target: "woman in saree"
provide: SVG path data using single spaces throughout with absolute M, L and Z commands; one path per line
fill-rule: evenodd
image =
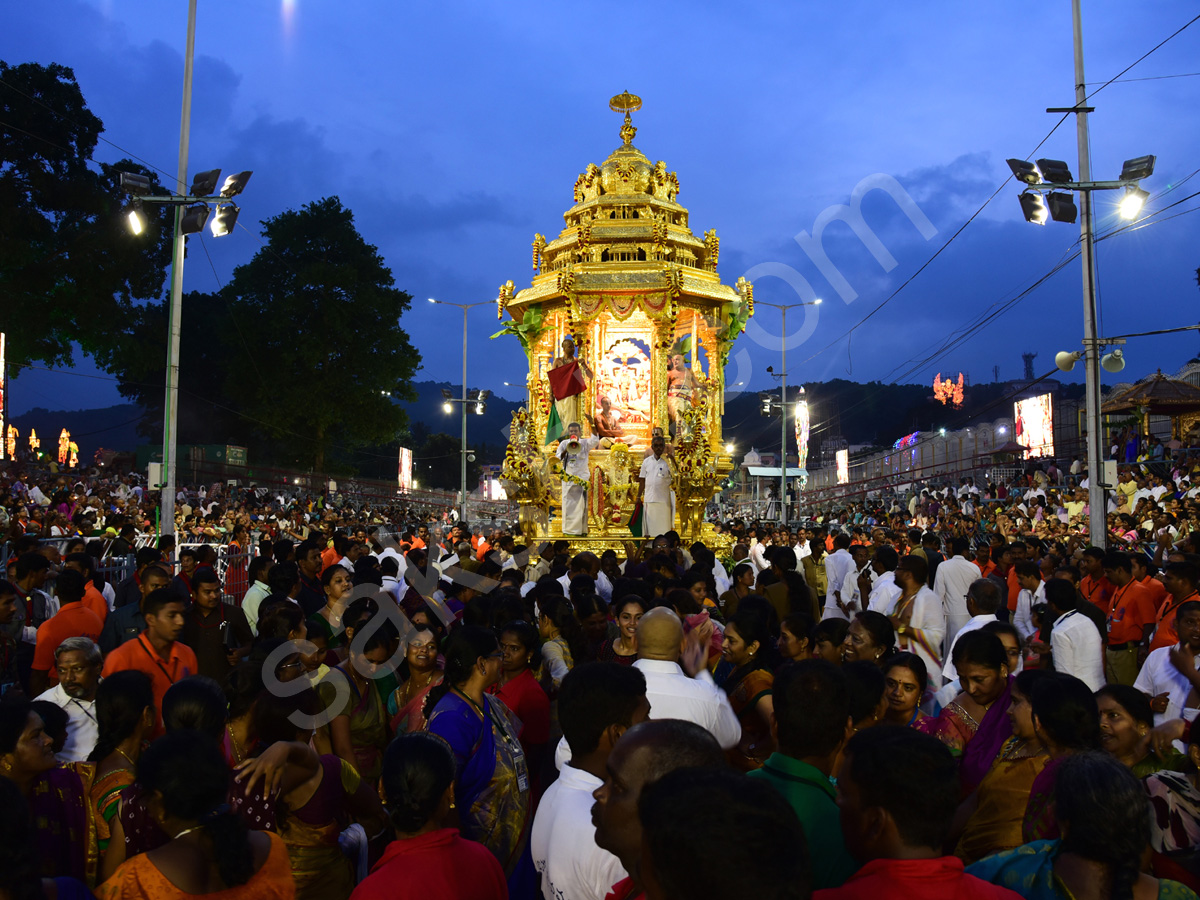
M 1074 898 L 1099 897 L 1126 900 L 1154 898 L 1161 900 L 1194 900 L 1196 893 L 1178 883 L 1154 877 L 1141 871 L 1141 863 L 1150 838 L 1150 806 L 1140 784 L 1130 771 L 1106 752 L 1082 752 L 1073 755 L 1060 766 L 1052 801 L 1063 835 L 1061 840 L 1040 840 L 986 858 L 967 868 L 968 874 L 1016 891 L 1027 900 L 1070 900 Z
M 323 637 L 329 650 L 336 650 L 344 646 L 346 642 L 342 621 L 353 587 L 350 574 L 344 566 L 335 564 L 326 568 L 320 577 L 325 597 L 325 605 L 308 620 L 308 634 Z
M 1011 702 L 1007 712 L 1013 735 L 1005 742 L 979 786 L 960 806 L 951 835 L 961 832 L 954 854 L 968 864 L 994 853 L 1010 850 L 1022 844 L 1022 821 L 1033 782 L 1046 764 L 1049 757 L 1034 728 L 1030 695 L 1038 681 L 1051 676 L 1046 670 L 1030 670 L 1015 676 L 1011 689 Z
M 290 900 L 296 895 L 285 846 L 278 836 L 264 831 L 250 831 L 228 804 L 229 772 L 217 742 L 195 732 L 177 730 L 155 741 L 139 761 L 136 786 L 146 799 L 151 818 L 168 839 L 161 846 L 127 859 L 96 892 L 100 900 L 185 900 L 194 896 L 215 895 L 224 900 Z
M 96 777 L 91 789 L 91 801 L 94 808 L 98 848 L 102 856 L 98 881 L 106 881 L 124 858 L 124 848 L 110 856 L 107 852 L 112 835 L 112 826 L 121 809 L 121 792 L 134 782 L 137 762 L 147 741 L 158 725 L 151 681 L 145 673 L 133 669 L 114 673 L 102 681 L 97 690 L 95 708 L 98 727 L 98 740 L 89 759 L 96 764 Z
M 387 742 L 387 711 L 374 682 L 379 667 L 391 657 L 393 630 L 387 624 L 372 631 L 364 643 L 361 652 L 350 646 L 347 660 L 333 668 L 316 688 L 328 716 L 332 716 L 324 730 L 329 743 L 319 738 L 317 745 L 319 750 L 331 749 L 332 753 L 351 765 L 364 780 L 373 785 L 377 782 L 381 771 L 382 754 Z
M 730 762 L 737 770 L 748 771 L 759 768 L 775 749 L 771 734 L 773 711 L 771 656 L 774 649 L 766 613 L 744 603 L 737 613 L 727 621 L 722 642 L 722 655 L 727 667 L 718 682 L 729 697 L 730 704 L 741 725 L 741 738 L 737 747 L 729 751 Z
M 253 789 L 255 778 L 262 778 L 270 787 L 278 786 L 278 833 L 286 844 L 298 900 L 346 900 L 354 888 L 354 867 L 339 846 L 339 835 L 353 820 L 361 823 L 368 835 L 377 835 L 387 823 L 378 794 L 347 761 L 333 755 L 319 756 L 307 746 L 313 730 L 303 723 L 312 721 L 321 708 L 316 692 L 310 688 L 286 698 L 266 691 L 255 708 L 255 730 L 264 751 L 287 745 L 287 761 L 281 769 L 275 766 L 276 754 L 268 751 L 239 767 L 238 779 Z
M 522 862 L 528 863 L 529 788 L 530 782 L 527 763 L 509 710 L 485 691 L 500 677 L 502 656 L 497 639 L 491 631 L 477 626 L 462 626 L 450 636 L 445 650 L 446 664 L 444 681 L 427 698 L 428 731 L 447 740 L 456 759 L 455 794 L 462 835 L 485 845 L 502 865 L 512 888 L 529 874 Z
M 960 774 L 965 793 L 972 791 L 980 782 L 1005 741 L 1011 736 L 1011 726 L 1006 715 L 1010 701 L 1008 657 L 1004 645 L 996 635 L 979 630 L 959 636 L 954 646 L 952 661 L 959 675 L 961 691 L 938 715 L 918 721 L 914 727 L 936 737 L 962 758 Z
M 1022 823 L 1022 839 L 1024 843 L 1060 838 L 1059 821 L 1055 814 L 1053 800 L 1058 772 L 1068 758 L 1081 752 L 1098 749 L 1100 744 L 1099 712 L 1096 699 L 1086 684 L 1079 679 L 1063 673 L 1053 673 L 1034 684 L 1030 694 L 1035 732 L 1045 749 L 1048 760 L 1032 784 Z
M 1161 771 L 1144 778 L 1143 787 L 1149 796 L 1151 807 L 1151 830 L 1150 839 L 1153 871 L 1156 875 L 1180 881 L 1194 890 L 1200 890 L 1200 774 L 1200 727 L 1191 730 L 1187 756 L 1189 764 L 1187 772 Z
M 627 595 L 614 603 L 618 633 L 615 637 L 605 640 L 601 646 L 598 656 L 599 661 L 611 661 L 630 666 L 637 659 L 637 624 L 646 611 L 646 602 L 638 595 Z
M 95 883 L 98 860 L 98 850 L 89 793 L 95 766 L 89 763 L 78 763 L 71 767 L 60 767 L 53 753 L 52 740 L 45 730 L 43 722 L 24 699 L 7 699 L 0 704 L 0 776 L 12 782 L 28 803 L 38 870 L 43 877 L 70 876 L 91 885 Z
M 889 658 L 884 668 L 886 709 L 883 721 L 889 724 L 912 727 L 927 716 L 918 707 L 927 688 L 927 673 L 923 659 L 914 653 L 902 651 Z
M 1148 697 L 1135 687 L 1118 684 L 1109 684 L 1095 692 L 1100 718 L 1100 745 L 1130 769 L 1139 780 L 1162 770 L 1181 770 L 1187 767 L 1187 757 L 1172 749 L 1165 758 L 1158 756 L 1146 736 L 1154 726 L 1154 717 Z
M 411 637 L 406 652 L 406 661 L 408 665 L 408 676 L 392 693 L 388 700 L 387 709 L 390 719 L 390 731 L 395 735 L 425 730 L 424 704 L 429 692 L 443 680 L 443 673 L 438 664 L 438 644 L 434 634 L 429 628 L 418 628 Z

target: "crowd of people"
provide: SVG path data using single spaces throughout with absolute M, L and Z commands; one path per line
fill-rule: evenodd
M 1200 539 L 1184 526 L 1102 550 L 1071 530 L 1037 532 L 1046 518 L 1061 522 L 1054 486 L 1004 498 L 999 515 L 967 486 L 915 491 L 892 509 L 844 507 L 794 529 L 766 522 L 724 522 L 719 545 L 684 544 L 674 531 L 595 555 L 560 540 L 527 547 L 517 532 L 295 503 L 286 529 L 246 528 L 245 590 L 230 590 L 215 541 L 130 541 L 136 570 L 112 585 L 104 563 L 137 515 L 102 499 L 107 536 L 44 533 L 48 495 L 35 528 L 28 483 L 4 493 L 10 512 L 8 570 L 0 584 L 0 809 L 5 821 L 0 891 L 15 897 L 242 897 L 689 900 L 697 896 L 858 897 L 1194 898 L 1200 883 L 1200 734 L 1191 728 L 1200 706 Z M 1157 509 L 1192 510 L 1185 481 L 1151 496 Z

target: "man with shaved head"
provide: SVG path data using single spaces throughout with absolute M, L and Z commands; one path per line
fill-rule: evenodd
M 639 621 L 637 630 L 638 658 L 634 666 L 641 670 L 646 680 L 651 719 L 680 719 L 698 724 L 712 734 L 723 749 L 729 749 L 737 745 L 741 737 L 740 724 L 724 692 L 715 685 L 707 669 L 708 644 L 699 640 L 695 634 L 685 636 L 682 622 L 672 610 L 660 607 L 650 610 Z
M 670 772 L 687 768 L 717 768 L 726 765 L 722 749 L 707 730 L 692 722 L 673 719 L 660 719 L 633 725 L 616 741 L 606 761 L 604 783 L 593 792 L 592 820 L 595 827 L 595 843 L 616 856 L 630 877 L 616 884 L 608 897 L 612 900 L 628 900 L 643 895 L 638 875 L 642 849 L 642 827 L 638 812 L 638 802 L 643 789 L 655 783 Z

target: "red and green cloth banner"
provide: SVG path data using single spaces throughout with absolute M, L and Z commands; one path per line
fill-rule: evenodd
M 547 374 L 554 400 L 559 401 L 583 393 L 586 387 L 583 373 L 576 359 L 549 370 Z M 557 411 L 556 404 L 552 404 L 548 421 L 544 446 L 559 440 L 565 434 L 567 423 L 563 423 Z
M 552 404 L 548 420 L 544 446 L 554 443 L 560 439 L 565 432 L 565 428 L 558 414 L 556 405 Z
M 643 502 L 637 500 L 628 526 L 633 537 L 640 538 L 643 536 Z

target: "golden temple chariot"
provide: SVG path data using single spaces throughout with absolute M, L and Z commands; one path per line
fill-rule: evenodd
M 526 540 L 560 537 L 559 503 L 562 473 L 546 431 L 563 412 L 564 400 L 556 402 L 547 373 L 572 357 L 563 340 L 570 338 L 586 385 L 567 408 L 586 434 L 602 438 L 589 457 L 588 537 L 570 537 L 573 545 L 596 549 L 630 539 L 629 522 L 637 495 L 637 475 L 655 429 L 661 429 L 671 445 L 676 529 L 687 542 L 702 538 L 705 509 L 733 464 L 723 445 L 724 366 L 731 347 L 753 312 L 753 286 L 742 278 L 731 288 L 718 277 L 719 239 L 712 229 L 699 238 L 690 230 L 688 210 L 677 202 L 679 180 L 662 161 L 653 164 L 632 142 L 636 134 L 630 114 L 641 107 L 641 99 L 626 92 L 611 99 L 610 109 L 624 113 L 620 145 L 601 165 L 589 164 L 573 185 L 574 205 L 564 213 L 565 227 L 551 241 L 536 233 L 532 245 L 533 283 L 515 294 L 512 280 L 501 287 L 497 301 L 498 317 L 510 317 L 498 335 L 517 335 L 528 357 L 527 404 L 515 413 L 501 479 L 511 499 L 519 505 Z

